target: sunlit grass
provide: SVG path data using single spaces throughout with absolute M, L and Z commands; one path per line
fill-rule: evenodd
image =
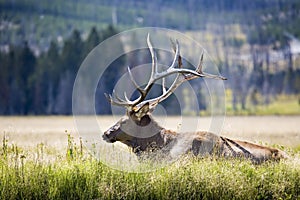
M 246 109 L 242 109 L 240 104 L 239 103 L 236 105 L 236 109 L 233 109 L 232 102 L 232 98 L 228 96 L 230 94 L 227 94 L 226 103 L 226 114 L 231 116 L 234 115 L 255 115 L 259 116 L 270 115 L 300 115 L 300 99 L 299 95 L 279 95 L 273 98 L 270 98 L 269 103 L 265 103 L 262 98 L 263 97 L 259 96 L 258 103 L 257 105 L 252 105 L 248 100 L 246 105 Z
M 298 99 L 287 99 L 289 100 L 280 101 L 282 100 L 277 100 L 268 105 L 264 106 L 257 106 L 256 111 L 257 115 L 273 115 L 271 114 L 278 115 L 296 115 L 300 114 L 300 106 L 297 100 Z
M 0 152 L 0 199 L 7 199 L 129 199 L 251 199 L 298 199 L 300 195 L 300 175 L 299 150 L 289 150 L 292 158 L 278 162 L 268 162 L 261 165 L 253 165 L 250 161 L 235 159 L 226 159 L 210 157 L 199 159 L 189 155 L 183 157 L 172 164 L 148 173 L 129 173 L 112 169 L 108 167 L 79 146 L 75 146 L 70 136 L 66 152 L 57 152 L 53 150 L 49 150 L 43 145 L 38 145 L 34 148 L 28 149 L 23 149 L 11 144 L 4 137 Z

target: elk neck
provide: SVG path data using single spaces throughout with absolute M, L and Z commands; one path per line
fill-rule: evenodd
M 155 121 L 151 115 L 148 115 L 144 116 L 139 125 L 146 126 L 148 127 L 142 130 L 144 131 L 140 131 L 145 135 L 151 133 L 156 133 L 151 135 L 153 136 L 147 137 L 133 137 L 132 140 L 125 143 L 126 144 L 132 147 L 136 153 L 139 152 L 156 149 L 161 149 L 165 147 L 176 138 L 177 133 L 173 131 L 169 130 L 166 129 L 162 127 Z

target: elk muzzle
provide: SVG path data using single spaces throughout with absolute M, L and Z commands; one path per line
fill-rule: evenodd
M 106 131 L 104 133 L 102 136 L 103 140 L 109 143 L 113 143 L 117 141 L 117 138 L 120 127 L 118 123 L 117 123 Z

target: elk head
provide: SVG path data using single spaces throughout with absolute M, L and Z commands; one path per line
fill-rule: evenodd
M 140 94 L 138 98 L 134 100 L 130 100 L 124 92 L 124 99 L 121 99 L 113 90 L 113 95 L 109 95 L 105 94 L 109 102 L 113 105 L 125 107 L 127 110 L 126 115 L 122 118 L 114 125 L 106 131 L 104 132 L 103 139 L 108 142 L 112 143 L 118 141 L 134 148 L 137 147 L 144 149 L 151 142 L 155 141 L 156 145 L 161 145 L 165 142 L 165 138 L 160 137 L 160 134 L 163 129 L 154 120 L 151 115 L 151 113 L 159 103 L 168 98 L 180 84 L 186 81 L 201 77 L 204 77 L 225 80 L 227 79 L 223 77 L 202 72 L 203 56 L 203 52 L 200 58 L 200 62 L 196 70 L 187 69 L 182 67 L 182 59 L 180 54 L 178 41 L 172 41 L 173 47 L 175 54 L 172 64 L 171 64 L 166 71 L 158 72 L 158 67 L 157 58 L 152 45 L 148 33 L 147 40 L 148 47 L 152 58 L 152 67 L 150 79 L 145 87 L 141 88 L 134 79 L 129 66 L 128 71 L 132 83 Z M 154 84 L 157 80 L 162 80 L 162 94 L 155 98 L 146 100 L 147 95 Z M 165 77 L 166 77 L 172 74 L 177 74 L 173 82 L 169 88 L 165 88 Z

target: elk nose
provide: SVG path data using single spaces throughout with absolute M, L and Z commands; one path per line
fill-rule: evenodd
M 108 138 L 105 133 L 102 135 L 102 139 L 104 140 L 107 140 Z
M 103 133 L 103 138 L 105 136 L 106 137 L 110 134 L 111 130 L 109 129 L 107 130 Z
M 110 138 L 107 136 L 108 135 L 104 133 L 102 136 L 103 140 L 109 143 L 113 143 L 117 141 L 116 140 L 115 138 Z
M 105 131 L 102 136 L 102 139 L 107 142 L 110 143 L 112 143 L 116 141 L 113 137 L 112 138 L 110 134 L 111 132 L 110 128 L 109 130 Z
M 102 139 L 107 142 L 110 142 L 110 140 L 106 133 L 105 132 L 102 136 Z

